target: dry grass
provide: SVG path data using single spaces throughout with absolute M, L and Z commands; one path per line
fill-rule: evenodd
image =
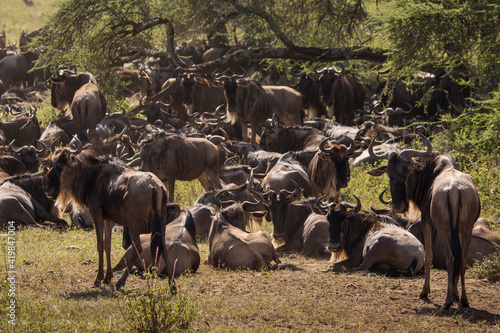
M 453 308 L 449 311 L 439 310 L 445 298 L 446 272 L 432 270 L 432 291 L 430 303 L 417 299 L 424 277 L 406 278 L 389 278 L 380 276 L 346 273 L 335 274 L 320 272 L 329 266 L 326 260 L 309 259 L 296 255 L 286 255 L 281 260 L 299 266 L 303 271 L 234 271 L 217 270 L 203 263 L 196 274 L 180 277 L 177 282 L 180 295 L 188 299 L 188 308 L 198 313 L 188 330 L 224 332 L 278 332 L 291 331 L 328 332 L 344 330 L 377 332 L 381 330 L 422 332 L 435 331 L 498 331 L 500 327 L 500 285 L 466 275 L 471 309 Z M 18 251 L 16 258 L 17 310 L 18 321 L 15 330 L 7 324 L 5 306 L 1 307 L 0 331 L 31 332 L 126 332 L 132 330 L 123 317 L 124 295 L 145 291 L 148 287 L 147 281 L 135 276 L 130 277 L 124 290 L 116 293 L 113 286 L 91 288 L 96 272 L 95 232 L 91 231 L 72 230 L 65 232 L 49 230 L 23 230 L 15 232 Z M 113 234 L 112 262 L 116 263 L 124 252 L 121 248 L 121 232 Z M 199 245 L 203 262 L 208 257 L 208 244 L 202 241 Z M 1 290 L 0 303 L 7 304 L 7 290 Z M 167 286 L 167 280 L 157 280 L 159 286 Z M 82 264 L 88 258 L 93 262 L 88 265 Z M 6 255 L 2 249 L 1 256 L 5 262 Z M 271 228 L 266 223 L 263 228 L 267 231 Z

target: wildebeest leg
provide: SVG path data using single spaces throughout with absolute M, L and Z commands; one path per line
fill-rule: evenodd
M 258 126 L 258 124 L 256 120 L 252 120 L 251 125 L 251 133 L 252 131 L 251 142 L 252 144 L 256 144 L 256 134 Z
M 174 202 L 175 181 L 175 178 L 171 178 L 169 177 L 164 183 L 168 191 L 168 202 Z
M 462 291 L 461 296 L 460 302 L 462 307 L 469 307 L 468 297 L 467 297 L 465 285 L 465 273 L 467 266 L 467 255 L 472 236 L 472 232 L 466 232 L 462 233 L 463 237 L 461 237 L 462 253 L 462 259 L 460 271 L 460 275 Z M 473 222 L 472 225 L 473 227 Z
M 205 191 L 209 192 L 214 190 L 214 186 L 212 184 L 209 179 L 206 171 L 204 171 L 198 178 L 198 179 L 200 182 Z
M 249 142 L 248 131 L 248 127 L 246 123 L 244 121 L 240 120 L 240 122 L 242 133 L 242 140 L 245 142 Z
M 98 262 L 98 273 L 96 279 L 94 283 L 94 287 L 99 287 L 104 276 L 103 263 L 103 220 L 101 214 L 93 214 L 93 210 L 91 210 L 91 214 L 94 218 L 95 228 L 97 239 Z
M 111 263 L 111 238 L 112 234 L 113 222 L 109 220 L 104 220 L 104 249 L 106 253 L 107 266 L 106 270 L 106 274 L 103 283 L 108 284 L 113 276 L 113 273 Z
M 433 258 L 432 247 L 432 228 L 430 224 L 422 220 L 422 229 L 424 238 L 425 258 L 424 264 L 425 274 L 425 280 L 423 288 L 419 296 L 421 298 L 427 298 L 430 291 L 430 272 Z

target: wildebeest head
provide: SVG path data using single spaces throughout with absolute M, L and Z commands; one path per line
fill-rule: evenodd
M 324 68 L 320 71 L 316 71 L 317 63 L 314 68 L 314 73 L 320 75 L 319 80 L 321 87 L 321 98 L 323 102 L 327 105 L 332 105 L 333 101 L 331 92 L 332 90 L 332 86 L 336 79 L 337 79 L 342 75 L 341 71 L 337 67 L 333 66 L 329 68 Z
M 349 149 L 344 145 L 342 144 L 333 143 L 329 148 L 325 148 L 326 143 L 331 140 L 328 138 L 323 140 L 319 146 L 320 150 L 317 155 L 318 157 L 318 161 L 316 167 L 323 169 L 316 172 L 323 174 L 325 176 L 331 175 L 336 175 L 336 182 L 337 188 L 346 188 L 350 179 L 349 154 L 354 151 L 354 141 L 351 142 Z
M 218 192 L 215 199 L 220 205 L 230 205 L 220 209 L 220 212 L 224 219 L 225 220 L 232 225 L 241 229 L 246 230 L 248 226 L 251 230 L 252 218 L 262 218 L 266 214 L 266 210 L 258 210 L 261 206 L 264 200 L 261 194 L 255 191 L 251 192 L 258 197 L 256 202 L 248 201 L 241 202 L 237 202 L 233 200 L 221 200 L 220 197 L 225 194 L 228 190 L 223 190 Z
M 51 105 L 61 111 L 65 110 L 71 103 L 77 90 L 85 84 L 90 83 L 97 85 L 97 83 L 93 75 L 89 73 L 76 73 L 76 66 L 73 66 L 72 69 L 65 69 L 61 67 L 57 69 L 57 74 L 55 77 L 51 77 L 52 84 L 51 97 Z
M 312 88 L 314 84 L 318 82 L 318 78 L 317 74 L 313 73 L 306 74 L 304 71 L 297 73 L 294 66 L 290 72 L 292 76 L 301 78 L 300 79 L 297 85 L 297 90 L 301 93 L 302 97 L 302 108 L 307 109 L 309 106 L 310 97 Z
M 375 138 L 371 141 L 369 148 L 370 156 L 376 159 L 388 159 L 388 164 L 377 169 L 367 172 L 373 176 L 380 176 L 385 173 L 389 176 L 389 180 L 392 199 L 391 204 L 392 210 L 397 213 L 404 213 L 409 209 L 408 191 L 413 191 L 416 184 L 409 185 L 407 181 L 410 175 L 415 171 L 421 171 L 425 166 L 425 162 L 418 161 L 414 158 L 421 157 L 429 157 L 433 156 L 432 151 L 432 145 L 428 139 L 423 135 L 419 133 L 427 147 L 427 151 L 422 151 L 411 149 L 405 149 L 399 153 L 390 151 L 380 155 L 376 155 L 373 150 L 373 145 Z
M 361 202 L 357 196 L 353 195 L 357 202 L 356 206 L 350 204 L 345 202 L 342 202 L 338 204 L 332 203 L 327 205 L 321 202 L 321 198 L 319 198 L 315 206 L 319 208 L 325 213 L 326 213 L 326 217 L 329 222 L 329 234 L 330 238 L 329 245 L 329 249 L 334 252 L 338 251 L 342 249 L 342 240 L 346 229 L 347 218 L 349 214 L 356 214 L 360 211 L 361 207 Z M 352 211 L 348 211 L 349 208 Z
M 53 159 L 53 163 L 47 174 L 48 181 L 47 186 L 47 192 L 48 196 L 54 198 L 58 197 L 61 189 L 61 179 L 63 175 L 64 168 L 69 164 L 74 162 L 75 155 L 79 154 L 82 150 L 82 144 L 80 140 L 76 139 L 75 141 L 76 147 L 75 149 L 65 148 L 57 150 L 54 154 Z
M 21 147 L 16 149 L 14 146 L 15 139 L 9 145 L 9 150 L 17 155 L 26 168 L 26 172 L 37 172 L 40 164 L 38 157 L 42 155 L 46 150 L 46 146 L 43 142 L 39 141 L 42 146 L 42 149 L 38 149 L 33 146 L 28 147 L 27 144 Z
M 277 240 L 284 240 L 287 233 L 287 221 L 286 216 L 288 207 L 291 202 L 299 199 L 301 194 L 301 190 L 296 182 L 292 180 L 294 182 L 295 188 L 293 191 L 290 191 L 283 189 L 277 193 L 273 190 L 268 191 L 262 195 L 269 198 L 270 208 L 273 225 L 273 238 Z
M 226 97 L 227 105 L 227 110 L 230 112 L 237 112 L 237 90 L 239 85 L 248 81 L 243 80 L 245 74 L 222 75 L 216 74 L 214 75 L 216 82 L 217 82 L 223 85 L 224 91 L 224 96 Z

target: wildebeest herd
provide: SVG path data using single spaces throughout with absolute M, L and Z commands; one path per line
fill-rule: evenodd
M 78 73 L 75 68 L 59 67 L 51 77 L 51 105 L 65 116 L 42 128 L 36 117 L 36 106 L 27 107 L 14 103 L 5 104 L 9 119 L 0 123 L 0 141 L 2 145 L 0 196 L 0 222 L 15 221 L 27 226 L 52 225 L 63 229 L 69 224 L 58 217 L 61 211 L 70 212 L 73 226 L 94 227 L 97 235 L 98 271 L 94 286 L 110 282 L 114 273 L 122 272 L 116 287 L 122 287 L 134 267 L 143 272 L 154 266 L 171 281 L 184 272 L 198 270 L 201 260 L 196 242 L 207 240 L 209 245 L 208 266 L 231 269 L 261 269 L 293 267 L 280 262 L 280 253 L 294 252 L 313 257 L 332 257 L 331 271 L 372 271 L 393 276 L 411 276 L 425 271 L 425 282 L 420 297 L 426 298 L 430 291 L 430 265 L 448 270 L 447 309 L 457 300 L 464 307 L 468 306 L 464 277 L 466 266 L 500 249 L 500 237 L 490 230 L 488 222 L 480 219 L 480 200 L 471 177 L 459 171 L 452 157 L 435 151 L 425 135 L 437 129 L 418 124 L 425 120 L 406 89 L 401 96 L 396 89 L 390 104 L 378 95 L 374 96 L 356 79 L 335 66 L 318 70 L 316 65 L 312 73 L 298 72 L 294 67 L 290 74 L 301 79 L 295 89 L 285 86 L 265 86 L 241 73 L 228 71 L 203 74 L 175 72 L 158 91 L 151 93 L 152 80 L 144 70 L 121 70 L 132 82 L 131 91 L 139 95 L 133 112 L 109 113 L 106 99 L 92 73 Z M 389 175 L 391 200 L 380 199 L 389 209 L 362 211 L 360 199 L 355 205 L 340 201 L 341 190 L 349 187 L 351 165 L 372 163 L 378 160 L 387 160 L 387 165 L 371 171 L 372 176 Z M 181 208 L 176 202 L 175 180 L 189 181 L 199 179 L 204 191 L 190 207 Z M 115 224 L 123 227 L 123 247 L 127 251 L 113 269 L 110 256 L 112 228 Z M 437 117 L 439 112 L 453 112 L 453 101 L 443 102 L 436 95 L 437 111 L 426 117 Z M 426 150 L 403 149 L 403 144 L 419 139 L 426 145 Z M 273 223 L 272 237 L 256 229 L 264 220 Z M 418 211 L 420 219 L 411 221 L 402 214 Z M 449 96 L 448 86 L 439 88 Z M 462 288 L 460 297 L 458 290 L 459 277 Z

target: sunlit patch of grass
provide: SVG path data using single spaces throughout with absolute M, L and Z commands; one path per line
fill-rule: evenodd
M 500 252 L 496 252 L 491 255 L 480 262 L 475 263 L 470 269 L 469 267 L 469 272 L 474 276 L 478 278 L 483 278 L 487 279 L 492 282 L 500 281 Z

